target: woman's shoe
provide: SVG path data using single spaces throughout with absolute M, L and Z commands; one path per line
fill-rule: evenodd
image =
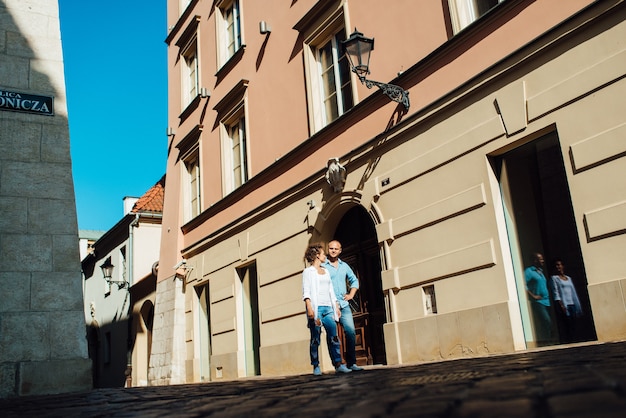
M 323 374 L 322 373 L 321 370 L 319 366 L 314 366 L 313 373 L 315 376 L 319 376 Z

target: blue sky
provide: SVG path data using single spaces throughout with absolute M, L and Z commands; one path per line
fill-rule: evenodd
M 165 174 L 166 163 L 167 89 L 166 0 L 59 0 L 61 28 L 69 118 L 71 150 L 79 229 L 108 230 L 123 217 L 123 197 L 128 196 L 140 197 Z

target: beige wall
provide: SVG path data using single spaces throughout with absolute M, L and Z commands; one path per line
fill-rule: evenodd
M 154 263 L 158 261 L 160 247 L 161 233 L 161 225 L 157 223 L 142 222 L 135 228 L 133 228 L 133 271 L 132 276 L 135 283 L 140 280 L 151 272 Z
M 552 59 L 537 58 L 545 63 L 459 111 L 443 122 L 431 127 L 412 141 L 404 143 L 380 159 L 373 183 L 385 177 L 402 186 L 388 191 L 380 190 L 376 206 L 385 222 L 377 226 L 379 239 L 390 242 L 391 271 L 383 272 L 384 288 L 399 289 L 396 296 L 398 324 L 386 324 L 387 355 L 395 346 L 399 362 L 429 360 L 486 352 L 509 351 L 523 342 L 516 299 L 510 299 L 512 279 L 506 265 L 508 244 L 501 241 L 499 204 L 491 200 L 500 194 L 491 188 L 489 163 L 485 156 L 498 154 L 524 142 L 545 129 L 556 129 L 561 143 L 587 275 L 594 318 L 599 341 L 623 340 L 626 321 L 622 290 L 624 265 L 615 252 L 624 247 L 622 205 L 623 176 L 616 174 L 625 170 L 620 135 L 623 124 L 623 82 L 625 51 L 622 39 L 626 25 L 617 18 L 609 30 L 597 36 L 581 30 L 581 44 Z M 449 275 L 453 277 L 435 281 L 439 314 L 436 319 L 423 317 L 423 310 L 414 303 L 420 296 L 411 286 Z M 473 316 L 473 324 L 486 332 L 478 347 L 463 335 L 463 320 Z M 495 309 L 512 324 L 490 324 L 484 311 Z M 393 155 L 416 155 L 398 167 L 384 161 L 394 161 Z M 500 104 L 501 124 L 493 102 Z M 415 343 L 407 343 L 406 336 L 412 335 Z M 456 271 L 476 270 L 457 276 Z M 493 90 L 484 84 L 484 91 Z

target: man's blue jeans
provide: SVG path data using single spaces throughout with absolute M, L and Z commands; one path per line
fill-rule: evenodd
M 531 305 L 534 325 L 535 329 L 535 335 L 537 343 L 541 345 L 545 345 L 551 342 L 552 336 L 552 323 L 550 311 L 550 307 L 539 303 L 534 300 Z
M 335 367 L 341 364 L 340 344 L 337 334 L 337 328 L 333 313 L 333 308 L 328 306 L 320 306 L 318 309 L 318 316 L 321 320 L 321 326 L 316 325 L 314 319 L 308 319 L 308 325 L 311 334 L 310 345 L 310 353 L 311 363 L 314 367 L 319 365 L 319 347 L 321 339 L 321 329 L 323 325 L 326 332 L 326 339 L 329 353 Z
M 348 306 L 341 308 L 341 312 L 340 323 L 343 327 L 346 341 L 346 365 L 349 367 L 356 364 L 355 345 L 355 329 L 353 317 L 352 312 L 350 305 L 346 305 Z

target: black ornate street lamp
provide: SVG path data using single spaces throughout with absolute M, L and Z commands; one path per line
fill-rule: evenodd
M 379 89 L 393 101 L 404 104 L 406 110 L 410 108 L 410 103 L 407 91 L 396 85 L 366 79 L 366 75 L 370 74 L 369 67 L 370 55 L 374 47 L 374 39 L 365 37 L 362 33 L 355 29 L 348 39 L 342 42 L 344 52 L 347 56 L 350 63 L 351 69 L 358 77 L 360 81 L 370 89 L 376 85 Z
M 117 284 L 119 289 L 124 288 L 127 284 L 126 280 L 120 281 L 112 280 L 112 276 L 113 272 L 115 266 L 111 262 L 110 256 L 105 261 L 100 267 L 102 270 L 103 276 L 106 282 L 110 284 Z

